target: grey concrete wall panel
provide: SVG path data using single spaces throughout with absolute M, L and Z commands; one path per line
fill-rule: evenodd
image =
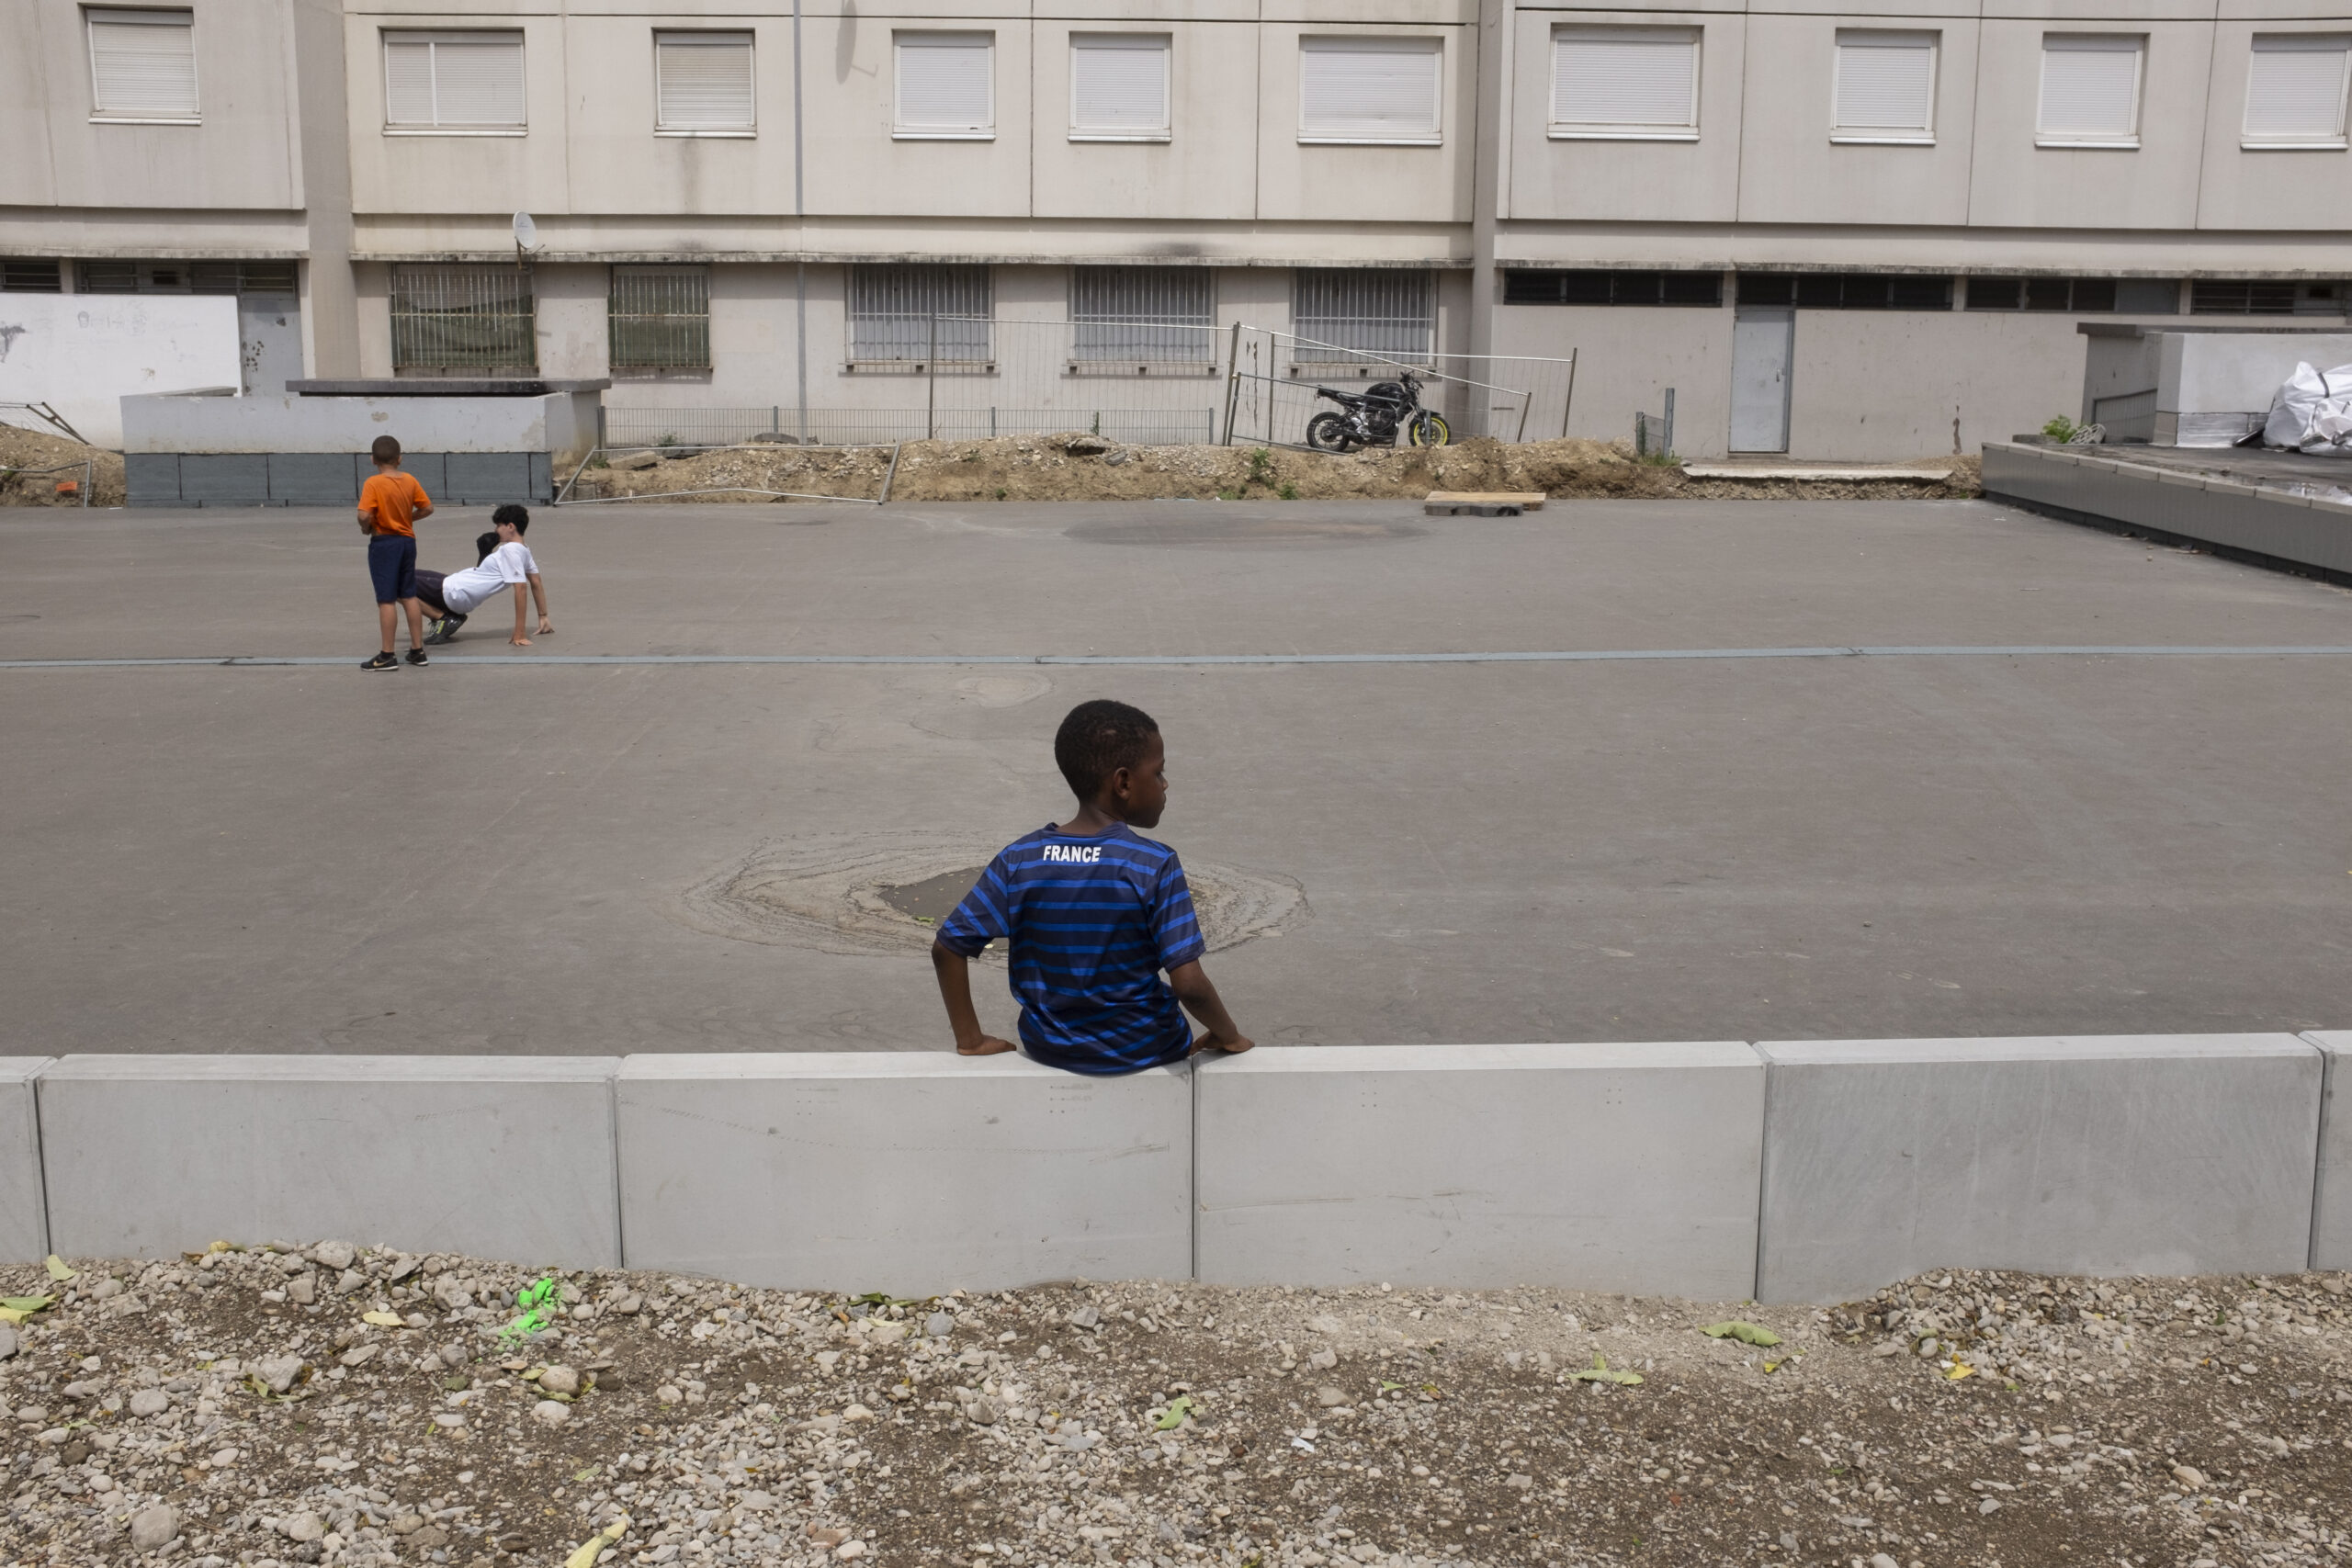
M 254 505 L 268 503 L 269 493 L 267 456 L 262 454 L 182 454 L 179 460 L 182 502 L 213 505 Z
M 2290 1034 L 1759 1043 L 1770 1066 L 1758 1295 L 1765 1301 L 1846 1301 L 1930 1268 L 1953 1267 L 2106 1275 L 2301 1270 L 2308 1255 L 2322 1069 L 2321 1053 Z
M 618 1057 L 182 1056 L 67 1055 L 43 1075 L 40 1101 L 52 1244 L 62 1251 L 98 1257 L 165 1257 L 220 1239 L 305 1241 L 330 1237 L 413 1250 L 449 1250 L 526 1264 L 611 1268 L 619 1258 L 610 1085 Z
M 151 454 L 132 453 L 125 456 L 128 506 L 162 506 L 181 504 L 179 460 L 177 454 Z
M 452 453 L 445 456 L 445 483 L 453 503 L 503 502 L 533 500 L 528 453 Z
M 1753 1290 L 1765 1072 L 1752 1048 L 1739 1043 L 1266 1049 L 1204 1065 L 1198 1081 L 1199 1277 L 1222 1284 L 1392 1282 L 1488 1287 L 1528 1284 L 1740 1300 Z
M 553 454 L 544 452 L 532 452 L 526 455 L 529 464 L 528 485 L 528 499 L 534 502 L 549 502 L 553 496 Z
M 445 454 L 438 452 L 404 452 L 401 463 L 401 470 L 410 473 L 437 505 L 443 503 L 447 489 Z M 370 476 L 374 472 L 372 462 L 365 471 Z
M 707 1274 L 759 1285 L 931 1294 L 955 1288 L 995 1289 L 1065 1278 L 1184 1278 L 1192 1273 L 1193 1083 L 1186 1066 L 1104 1080 L 1063 1073 L 1011 1055 L 970 1060 L 944 1053 L 634 1055 L 624 1061 L 616 1090 L 628 1267 Z
M 2278 560 L 2340 572 L 2352 572 L 2352 507 L 2285 491 L 2067 449 L 1989 442 L 1984 446 L 1984 481 L 1986 494 L 2270 557 Z
M 267 455 L 269 497 L 276 503 L 291 505 L 355 506 L 359 491 L 366 460 L 356 454 L 298 453 L 276 452 Z
M 2352 1032 L 2308 1032 L 2302 1037 L 2324 1054 L 2324 1072 L 2310 1264 L 2313 1269 L 2352 1269 Z
M 34 1262 L 50 1254 L 34 1078 L 52 1059 L 46 1057 L 0 1056 L 0 1264 Z

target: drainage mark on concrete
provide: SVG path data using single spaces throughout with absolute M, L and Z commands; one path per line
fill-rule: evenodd
M 665 904 L 662 913 L 690 929 L 731 940 L 813 949 L 835 954 L 899 956 L 929 948 L 938 920 L 952 910 L 1000 846 L 969 840 L 899 835 L 856 835 L 772 842 L 712 872 Z M 1299 884 L 1284 876 L 1188 860 L 1185 868 L 1211 953 L 1302 926 L 1313 914 Z M 1001 947 L 992 948 L 983 962 L 1002 962 Z

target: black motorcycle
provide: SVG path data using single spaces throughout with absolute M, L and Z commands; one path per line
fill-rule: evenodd
M 1401 424 L 1410 446 L 1441 446 L 1450 442 L 1450 429 L 1442 417 L 1420 405 L 1420 382 L 1408 371 L 1396 381 L 1375 382 L 1359 395 L 1317 386 L 1315 396 L 1340 403 L 1343 412 L 1325 411 L 1311 418 L 1306 428 L 1306 444 L 1316 449 L 1345 453 L 1365 446 L 1393 446 Z

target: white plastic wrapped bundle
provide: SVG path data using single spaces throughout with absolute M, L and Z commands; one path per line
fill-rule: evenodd
M 2263 433 L 2265 446 L 2292 448 L 2314 455 L 2352 457 L 2352 364 L 2323 372 L 2307 363 L 2299 363 L 2293 374 L 2276 394 Z

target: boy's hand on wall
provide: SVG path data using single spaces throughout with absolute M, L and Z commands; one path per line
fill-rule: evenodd
M 969 1044 L 959 1043 L 956 1048 L 958 1055 L 978 1056 L 1015 1052 L 1019 1048 L 1012 1043 L 1000 1038 L 984 1034 Z
M 1254 1041 L 1242 1035 L 1219 1036 L 1212 1032 L 1203 1034 L 1194 1042 L 1191 1054 L 1195 1055 L 1213 1050 L 1230 1055 L 1247 1052 L 1254 1047 Z

